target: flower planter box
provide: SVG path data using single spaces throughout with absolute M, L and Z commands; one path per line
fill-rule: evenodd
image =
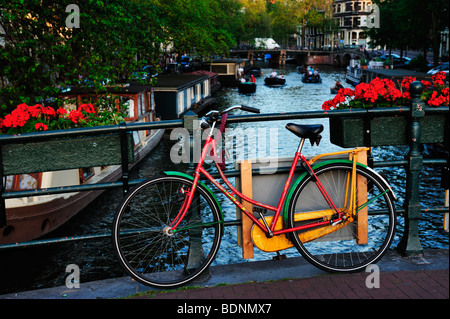
M 363 117 L 348 116 L 339 116 L 341 117 L 330 118 L 330 139 L 333 144 L 346 148 L 365 146 L 369 147 L 374 146 L 409 145 L 409 119 L 407 116 L 397 117 L 375 117 L 369 120 L 368 124 Z M 437 143 L 444 142 L 445 132 L 446 117 L 442 115 L 429 115 L 420 119 L 421 135 L 420 143 Z
M 71 138 L 63 138 L 45 141 L 27 143 L 7 144 L 1 146 L 1 152 L 3 164 L 3 174 L 8 175 L 70 169 L 88 167 L 115 165 L 121 164 L 121 146 L 119 134 L 108 134 L 104 135 Z M 127 133 L 127 149 L 129 163 L 134 162 L 134 149 L 132 135 Z

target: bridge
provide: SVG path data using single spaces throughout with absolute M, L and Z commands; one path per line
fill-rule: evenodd
M 324 64 L 344 67 L 348 65 L 351 59 L 360 59 L 365 57 L 365 53 L 358 50 L 338 50 L 334 51 L 326 50 L 314 50 L 292 49 L 275 49 L 271 50 L 267 49 L 250 49 L 246 50 L 234 50 L 230 53 L 233 57 L 246 58 L 253 64 L 254 60 L 258 58 L 264 59 L 266 54 L 271 54 L 271 63 L 275 65 L 284 65 L 291 62 L 297 65 L 310 64 Z

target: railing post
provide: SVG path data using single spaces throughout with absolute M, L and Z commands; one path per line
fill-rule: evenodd
M 128 160 L 128 144 L 127 129 L 127 125 L 124 121 L 119 124 L 120 133 L 120 137 L 121 155 L 122 178 L 121 179 L 123 184 L 122 189 L 124 195 L 128 194 L 129 188 L 129 164 L 130 164 Z
M 404 218 L 405 222 L 404 234 L 397 248 L 403 254 L 407 256 L 423 254 L 423 249 L 419 239 L 419 234 L 418 223 L 420 218 L 421 208 L 419 198 L 419 183 L 420 175 L 423 165 L 423 159 L 420 148 L 420 140 L 421 136 L 420 119 L 424 117 L 424 102 L 419 98 L 423 90 L 423 85 L 418 81 L 411 83 L 409 91 L 412 101 L 410 120 L 410 149 L 406 159 L 408 160 L 407 171 L 406 187 L 405 208 L 406 210 Z
M 196 160 L 196 154 L 197 141 L 201 141 L 199 136 L 201 133 L 198 127 L 198 115 L 192 111 L 188 111 L 183 116 L 183 126 L 189 133 L 189 150 L 183 150 L 185 151 L 189 151 L 189 157 L 188 170 L 190 171 L 195 169 L 194 161 Z M 205 258 L 202 246 L 202 230 L 197 228 L 193 228 L 189 230 L 189 236 L 190 246 L 187 266 L 185 267 L 188 269 L 196 269 L 203 262 Z M 194 220 L 201 220 L 201 213 L 198 206 L 190 208 L 190 213 L 188 218 L 192 218 Z M 199 192 L 195 192 L 193 201 L 200 201 Z
M 4 227 L 7 225 L 6 220 L 6 205 L 5 200 L 2 196 L 6 186 L 4 182 L 3 167 L 2 146 L 2 144 L 0 144 L 0 228 Z
M 194 170 L 194 163 L 196 155 L 199 155 L 199 144 L 198 142 L 199 140 L 201 145 L 201 132 L 196 125 L 198 126 L 198 115 L 190 110 L 183 115 L 183 126 L 189 133 L 189 157 L 188 155 L 189 163 L 188 168 Z

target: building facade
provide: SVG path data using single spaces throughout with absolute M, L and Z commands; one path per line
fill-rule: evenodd
M 338 20 L 339 26 L 339 45 L 352 46 L 366 46 L 370 40 L 365 37 L 364 32 L 368 27 L 376 27 L 379 22 L 378 8 L 374 5 L 373 5 L 371 0 L 335 0 L 333 4 L 333 17 Z

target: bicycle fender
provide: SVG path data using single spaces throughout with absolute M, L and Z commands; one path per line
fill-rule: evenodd
M 197 182 L 209 193 L 214 200 L 218 207 L 220 212 L 220 216 L 222 221 L 224 220 L 223 212 L 222 211 L 221 206 L 216 196 L 209 187 L 205 185 L 202 181 Z M 165 171 L 164 174 L 170 176 L 176 176 L 181 177 L 194 181 L 194 177 L 185 173 L 174 171 Z
M 397 202 L 397 197 L 394 192 L 392 188 L 389 183 L 388 183 L 384 177 L 371 168 L 367 166 L 366 167 L 366 168 L 379 178 L 385 185 L 389 190 L 395 202 L 396 200 Z

